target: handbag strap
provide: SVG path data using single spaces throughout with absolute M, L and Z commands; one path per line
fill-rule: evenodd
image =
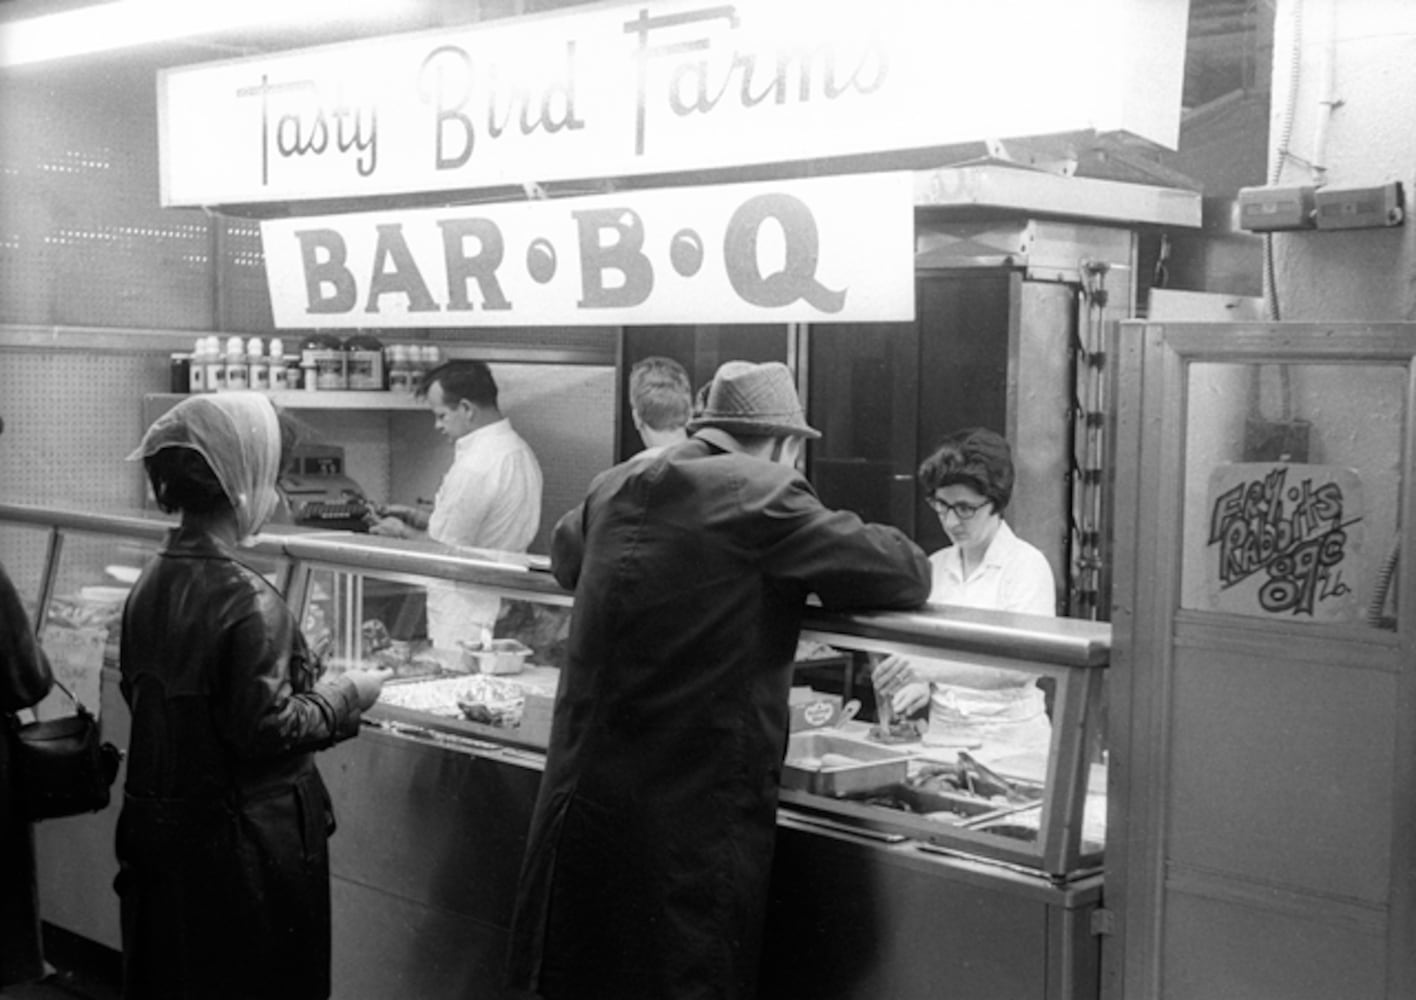
M 72 691 L 56 676 L 54 678 L 54 686 L 63 692 L 71 701 L 80 713 L 89 713 L 89 711 Z

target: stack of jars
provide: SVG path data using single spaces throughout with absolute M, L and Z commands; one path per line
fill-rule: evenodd
M 304 338 L 297 352 L 286 353 L 282 338 L 272 338 L 268 344 L 259 337 L 230 336 L 223 342 L 217 334 L 198 338 L 190 354 L 172 354 L 172 391 L 192 393 L 237 390 L 377 391 L 387 389 L 412 393 L 424 374 L 440 364 L 440 350 L 434 345 L 396 344 L 385 347 L 377 337 L 363 330 L 343 339 L 329 332 L 315 332 Z
M 389 389 L 396 392 L 414 392 L 425 374 L 438 366 L 441 362 L 439 349 L 436 345 L 392 344 L 386 350 Z
M 198 338 L 190 355 L 173 355 L 173 390 L 193 393 L 248 389 L 261 390 L 281 390 L 289 387 L 292 374 L 298 379 L 299 357 L 286 355 L 280 338 L 271 339 L 268 352 L 265 343 L 260 337 L 252 337 L 247 340 L 237 336 L 226 338 L 224 349 L 220 336 L 213 335 Z M 184 373 L 185 385 L 180 384 Z

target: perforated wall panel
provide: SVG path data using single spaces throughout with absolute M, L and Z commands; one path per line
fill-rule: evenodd
M 140 88 L 137 82 L 80 81 L 64 86 L 42 86 L 42 78 L 7 81 L 2 97 L 5 126 L 0 143 L 0 175 L 3 179 L 3 213 L 0 217 L 0 322 L 55 325 L 202 328 L 212 325 L 212 225 L 203 212 L 159 208 L 155 103 L 150 81 Z
M 124 460 L 141 438 L 140 400 L 143 394 L 167 389 L 168 356 L 150 353 L 130 354 L 76 351 L 48 354 L 0 350 L 0 414 L 6 423 L 0 445 L 0 500 L 58 506 L 84 511 L 111 511 L 137 508 L 143 499 L 140 467 Z

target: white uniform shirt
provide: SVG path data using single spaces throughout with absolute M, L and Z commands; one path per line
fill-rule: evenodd
M 978 689 L 943 683 L 931 684 L 930 728 L 923 738 L 926 745 L 956 745 L 980 748 L 981 757 L 1025 749 L 1047 750 L 1051 731 L 1045 712 L 1045 696 L 1028 677 L 1019 685 L 989 689 Z M 1041 551 L 1016 536 L 1006 522 L 1000 525 L 983 558 L 966 580 L 963 576 L 959 549 L 955 546 L 938 551 L 929 558 L 934 573 L 930 601 L 981 608 L 1055 616 L 1056 596 L 1052 568 Z
M 959 547 L 953 546 L 935 552 L 929 559 L 934 573 L 930 601 L 998 610 L 1022 612 L 1050 616 L 1055 616 L 1056 596 L 1054 578 L 1050 565 L 1041 551 L 1016 536 L 1007 523 L 1002 521 L 979 565 L 975 566 L 967 580 L 963 577 Z
M 536 533 L 541 519 L 542 475 L 535 454 L 505 419 L 465 434 L 455 442 L 455 457 L 436 494 L 428 528 L 429 537 L 444 544 L 524 553 Z
M 429 538 L 447 545 L 524 552 L 538 531 L 541 512 L 542 474 L 534 452 L 505 419 L 465 434 L 455 442 L 455 458 L 438 489 L 428 527 Z M 428 631 L 435 647 L 456 653 L 458 640 L 479 641 L 483 629 L 492 630 L 501 607 L 498 597 L 470 590 L 465 586 L 448 583 L 429 585 L 427 597 Z

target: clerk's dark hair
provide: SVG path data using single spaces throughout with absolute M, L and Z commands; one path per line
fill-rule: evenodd
M 498 393 L 497 386 L 486 363 L 481 361 L 454 360 L 443 363 L 424 374 L 416 385 L 415 394 L 419 399 L 426 396 L 435 382 L 440 386 L 443 397 L 449 404 L 454 405 L 465 399 L 476 405 L 495 408 L 498 404 Z
M 194 448 L 181 445 L 172 445 L 160 449 L 144 459 L 144 465 L 157 505 L 165 513 L 187 512 L 205 514 L 233 506 L 216 474 L 204 456 Z M 279 469 L 284 470 L 288 467 L 296 447 L 305 435 L 305 426 L 276 406 L 281 442 Z
M 937 489 L 952 485 L 962 485 L 970 487 L 990 502 L 997 513 L 1002 514 L 1011 498 L 1015 476 L 1009 443 L 1002 435 L 985 428 L 967 428 L 947 435 L 937 448 L 919 467 L 918 478 L 927 495 L 932 495 Z

